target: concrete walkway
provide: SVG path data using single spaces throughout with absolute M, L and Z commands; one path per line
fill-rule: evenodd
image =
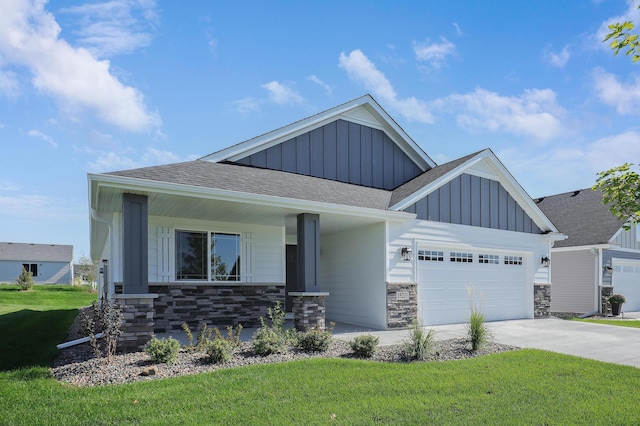
M 632 366 L 640 368 L 640 328 L 634 328 L 596 324 L 552 318 L 545 319 L 531 319 L 500 321 L 487 323 L 494 341 L 498 343 L 524 348 L 539 349 L 612 363 Z M 333 331 L 334 338 L 349 341 L 358 335 L 369 334 L 379 337 L 381 346 L 403 343 L 408 337 L 408 330 L 394 330 L 380 331 L 348 324 L 337 323 Z M 466 324 L 455 324 L 451 325 L 426 326 L 434 331 L 436 339 L 441 340 L 466 337 L 467 331 Z M 183 344 L 187 344 L 186 336 L 181 330 L 157 335 L 158 338 L 173 337 L 179 340 Z M 241 336 L 244 341 L 250 340 L 256 329 L 244 329 Z M 625 319 L 640 319 L 640 312 L 625 313 Z M 197 330 L 193 330 L 194 340 L 197 336 Z

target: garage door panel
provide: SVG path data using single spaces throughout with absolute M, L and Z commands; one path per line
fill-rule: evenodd
M 523 264 L 505 264 L 503 255 L 496 254 L 497 250 L 464 250 L 460 256 L 460 250 L 449 250 L 445 248 L 433 248 L 429 250 L 444 251 L 443 261 L 424 261 L 422 256 L 418 255 L 419 305 L 422 320 L 425 325 L 431 325 L 468 322 L 470 316 L 472 302 L 469 292 L 470 287 L 474 289 L 476 305 L 489 321 L 527 317 L 527 290 L 525 268 Z M 482 253 L 485 260 L 487 252 L 492 254 L 492 260 L 500 263 L 477 263 Z M 516 255 L 516 259 L 526 259 L 526 253 L 507 252 L 511 256 Z M 454 262 L 454 258 L 464 258 L 467 262 Z
M 611 260 L 614 269 L 612 279 L 615 293 L 621 294 L 625 296 L 626 301 L 622 306 L 623 310 L 629 312 L 640 311 L 640 260 L 624 260 L 615 258 Z

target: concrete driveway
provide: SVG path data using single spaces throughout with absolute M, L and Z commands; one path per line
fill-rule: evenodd
M 612 363 L 632 366 L 640 368 L 640 329 L 627 327 L 603 325 L 574 321 L 569 321 L 555 318 L 533 319 L 501 321 L 487 323 L 495 342 L 523 348 L 539 349 Z M 334 331 L 334 337 L 345 340 L 350 340 L 357 335 L 366 333 L 379 336 L 381 345 L 401 343 L 408 335 L 408 331 L 370 331 L 354 328 L 350 330 L 348 325 L 339 324 Z M 426 327 L 434 330 L 437 339 L 441 340 L 466 336 L 466 324 L 461 324 Z M 627 318 L 640 318 L 640 313 L 626 313 Z

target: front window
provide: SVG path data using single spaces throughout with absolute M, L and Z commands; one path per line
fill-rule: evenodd
M 33 277 L 37 277 L 38 275 L 38 264 L 32 263 L 31 264 L 27 263 L 23 263 L 22 266 L 27 272 L 31 272 L 31 273 Z
M 176 280 L 241 281 L 240 266 L 240 235 L 236 234 L 208 232 L 176 231 Z
M 211 233 L 211 277 L 212 281 L 240 281 L 240 236 L 236 234 L 215 233 Z

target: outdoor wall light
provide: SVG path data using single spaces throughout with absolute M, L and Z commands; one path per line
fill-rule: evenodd
M 604 264 L 604 272 L 610 274 L 613 272 L 613 268 L 610 264 L 606 264 L 605 266 Z
M 544 255 L 541 259 L 541 265 L 544 267 L 549 267 L 550 265 L 550 261 L 549 257 L 545 256 Z
M 401 252 L 402 259 L 406 261 L 411 261 L 412 259 L 412 249 L 408 247 L 402 247 Z

